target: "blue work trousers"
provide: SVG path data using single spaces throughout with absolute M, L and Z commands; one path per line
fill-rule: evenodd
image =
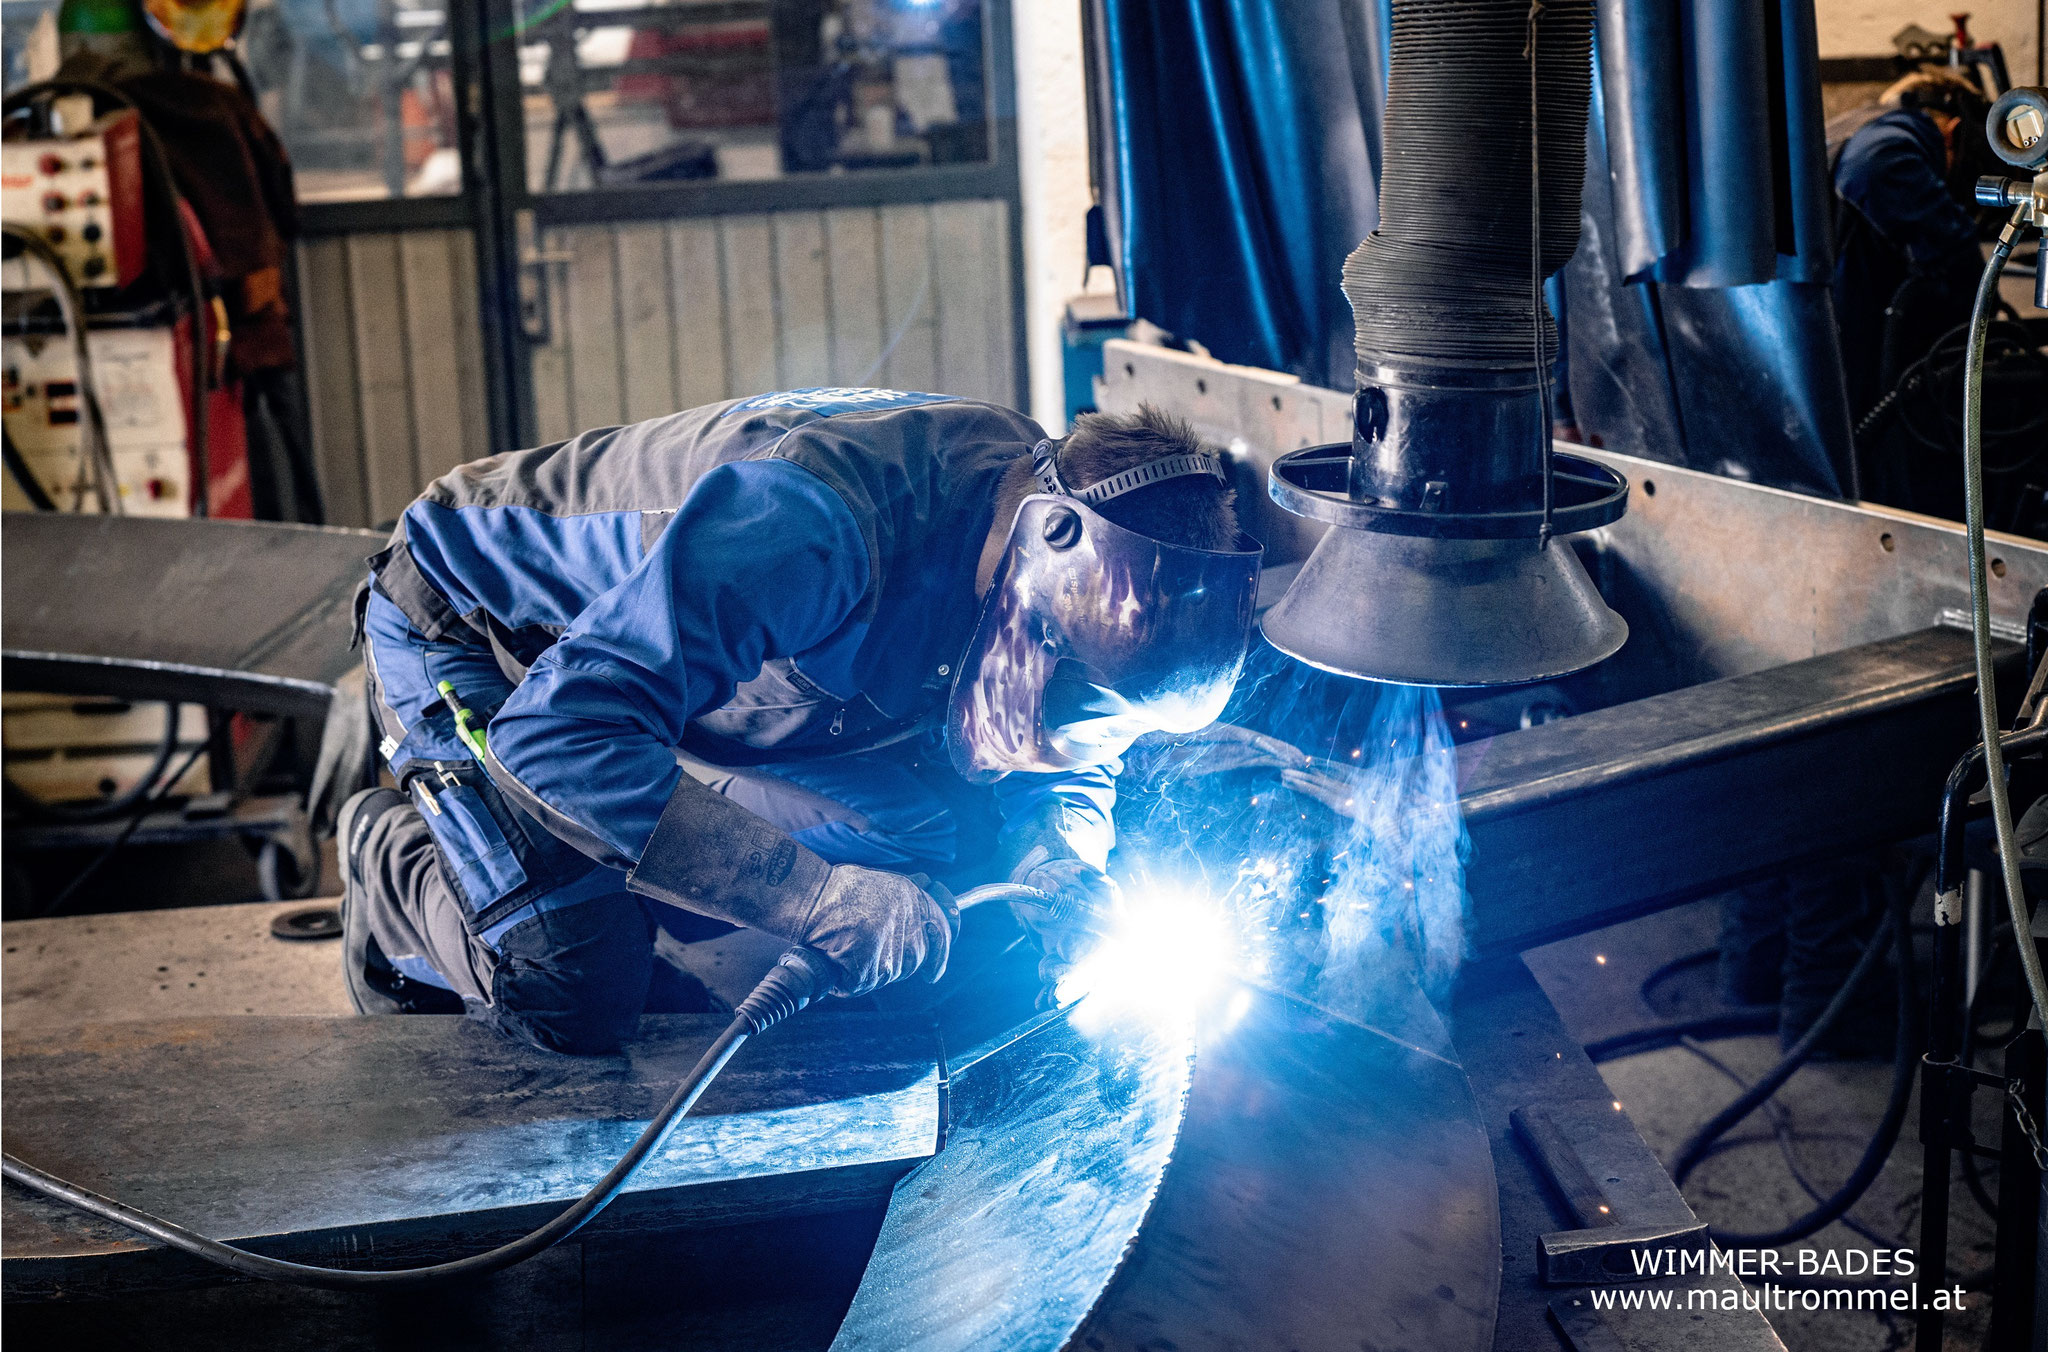
M 624 872 L 596 863 L 503 797 L 461 738 L 436 685 L 445 679 L 480 720 L 487 720 L 515 688 L 485 640 L 451 637 L 428 641 L 387 598 L 372 592 L 365 616 L 366 664 L 384 737 L 382 752 L 413 804 L 376 818 L 357 864 L 361 904 L 382 955 L 406 977 L 455 991 L 471 1014 L 520 1039 L 561 1051 L 606 1052 L 631 1032 L 646 1004 L 655 973 L 654 942 L 657 925 L 685 941 L 724 932 L 727 926 L 627 892 Z M 989 795 L 962 782 L 921 739 L 858 755 L 746 768 L 716 767 L 679 754 L 683 770 L 785 830 L 829 862 L 944 876 L 990 852 L 996 821 Z

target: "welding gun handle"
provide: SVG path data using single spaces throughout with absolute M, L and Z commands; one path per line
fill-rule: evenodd
M 956 904 L 962 913 L 980 905 L 1000 902 L 1019 903 L 1048 911 L 1056 910 L 1058 903 L 1057 898 L 1042 889 L 1016 883 L 997 883 L 975 887 L 958 896 Z
M 776 963 L 734 1011 L 736 1020 L 745 1019 L 754 1035 L 762 1032 L 832 991 L 843 977 L 833 962 L 812 948 L 796 944 L 782 953 Z

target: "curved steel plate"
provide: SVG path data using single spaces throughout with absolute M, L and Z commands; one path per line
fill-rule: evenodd
M 1056 1023 L 977 1064 L 953 1085 L 954 1126 L 942 1153 L 899 1182 L 873 1258 L 834 1348 L 964 1352 L 968 1349 L 1140 1348 L 1419 1349 L 1441 1352 L 1490 1347 L 1500 1276 L 1499 1218 L 1489 1145 L 1462 1070 L 1425 1049 L 1272 993 L 1243 990 L 1229 998 L 1232 1015 L 1192 1040 L 1131 1021 L 1085 1034 Z
M 951 1085 L 952 1122 L 941 1153 L 899 1182 L 865 1276 L 833 1348 L 879 1352 L 941 1352 L 975 1347 L 1013 1352 L 1061 1346 L 1108 1282 L 1142 1221 L 1168 1161 L 1187 1086 L 1191 1041 L 1133 1020 L 1086 1037 L 1063 1019 L 980 1061 Z

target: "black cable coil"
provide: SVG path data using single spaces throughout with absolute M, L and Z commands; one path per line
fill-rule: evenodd
M 1591 83 L 1593 0 L 1394 0 L 1378 228 L 1345 261 L 1343 287 L 1356 315 L 1356 351 L 1362 367 L 1384 365 L 1412 371 L 1507 371 L 1532 369 L 1531 71 L 1535 70 L 1543 275 L 1553 275 L 1577 249 Z M 1543 314 L 1544 361 L 1555 358 L 1555 325 Z

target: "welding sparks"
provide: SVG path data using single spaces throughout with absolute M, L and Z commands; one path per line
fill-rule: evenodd
M 1275 668 L 1261 676 L 1254 654 L 1251 699 L 1241 700 L 1229 723 L 1173 742 L 1139 747 L 1131 805 L 1145 804 L 1142 821 L 1120 821 L 1119 874 L 1129 893 L 1206 898 L 1233 939 L 1235 972 L 1246 981 L 1279 981 L 1332 1008 L 1363 1018 L 1414 989 L 1441 996 L 1464 954 L 1464 857 L 1468 843 L 1459 806 L 1455 746 L 1435 690 L 1330 681 L 1266 651 Z
M 1108 929 L 1097 946 L 1059 980 L 1054 999 L 1062 1005 L 1086 996 L 1095 1015 L 1107 1011 L 1134 1012 L 1164 1021 L 1189 1015 L 1230 975 L 1240 949 L 1221 909 L 1206 898 L 1191 894 L 1171 895 L 1161 889 L 1130 892 L 1109 919 Z

